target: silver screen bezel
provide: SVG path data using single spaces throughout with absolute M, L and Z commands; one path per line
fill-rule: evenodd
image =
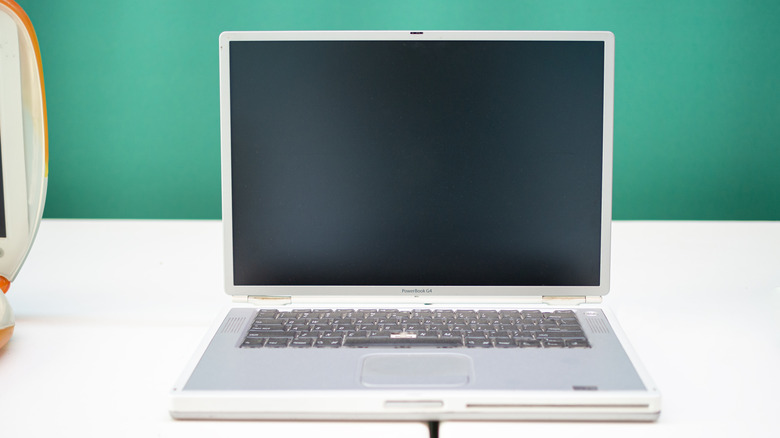
M 609 293 L 612 195 L 614 65 L 614 36 L 611 32 L 491 31 L 278 31 L 271 32 L 259 31 L 255 32 L 224 32 L 219 36 L 220 68 L 220 116 L 222 169 L 222 211 L 224 246 L 224 276 L 226 293 L 235 296 L 267 296 L 338 297 L 344 299 L 356 297 L 386 301 L 413 301 L 428 302 L 461 301 L 469 297 L 486 300 L 490 297 L 501 299 L 545 296 L 575 297 L 588 296 L 602 296 Z M 290 286 L 234 285 L 233 274 L 231 164 L 230 101 L 230 41 L 338 41 L 342 40 L 387 41 L 443 40 L 460 41 L 476 40 L 567 41 L 600 41 L 604 43 L 604 90 L 602 188 L 600 285 L 596 286 L 419 286 L 415 285 L 399 286 Z M 408 292 L 417 290 L 421 293 Z

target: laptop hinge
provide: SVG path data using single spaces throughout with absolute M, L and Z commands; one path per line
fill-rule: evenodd
M 582 304 L 593 304 L 602 302 L 602 296 L 543 296 L 542 301 L 544 304 L 560 306 L 570 306 Z
M 288 305 L 292 303 L 292 297 L 288 296 L 250 296 L 243 295 L 239 296 L 233 296 L 233 301 L 240 303 L 246 303 L 261 306 L 269 306 Z

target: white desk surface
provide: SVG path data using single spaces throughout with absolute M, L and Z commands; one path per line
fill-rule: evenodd
M 74 436 L 195 437 L 208 436 L 315 436 L 428 437 L 428 429 L 424 423 L 174 421 L 167 414 L 168 392 L 218 311 L 230 302 L 222 292 L 221 224 L 216 221 L 155 221 L 44 220 L 32 253 L 7 295 L 16 313 L 16 330 L 9 344 L 0 351 L 0 437 Z M 613 310 L 663 395 L 663 411 L 658 423 L 450 422 L 440 424 L 440 438 L 571 432 L 580 436 L 619 437 L 665 436 L 780 436 L 780 222 L 615 222 L 613 226 L 612 292 L 604 301 Z

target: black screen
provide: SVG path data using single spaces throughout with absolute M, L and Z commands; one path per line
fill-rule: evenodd
M 234 284 L 239 285 L 446 285 L 595 286 L 600 284 L 604 47 L 603 42 L 539 41 L 243 41 L 230 43 L 230 92 Z

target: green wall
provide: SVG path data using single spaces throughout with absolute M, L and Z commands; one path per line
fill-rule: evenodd
M 780 220 L 780 2 L 740 0 L 590 0 L 541 0 L 537 1 L 445 0 L 146 0 L 124 1 L 88 0 L 18 0 L 28 13 L 38 32 L 44 65 L 50 130 L 50 180 L 45 217 L 126 218 L 216 218 L 220 217 L 218 78 L 218 34 L 225 30 L 432 29 L 610 30 L 616 34 L 616 69 L 614 199 L 614 219 L 697 219 Z

